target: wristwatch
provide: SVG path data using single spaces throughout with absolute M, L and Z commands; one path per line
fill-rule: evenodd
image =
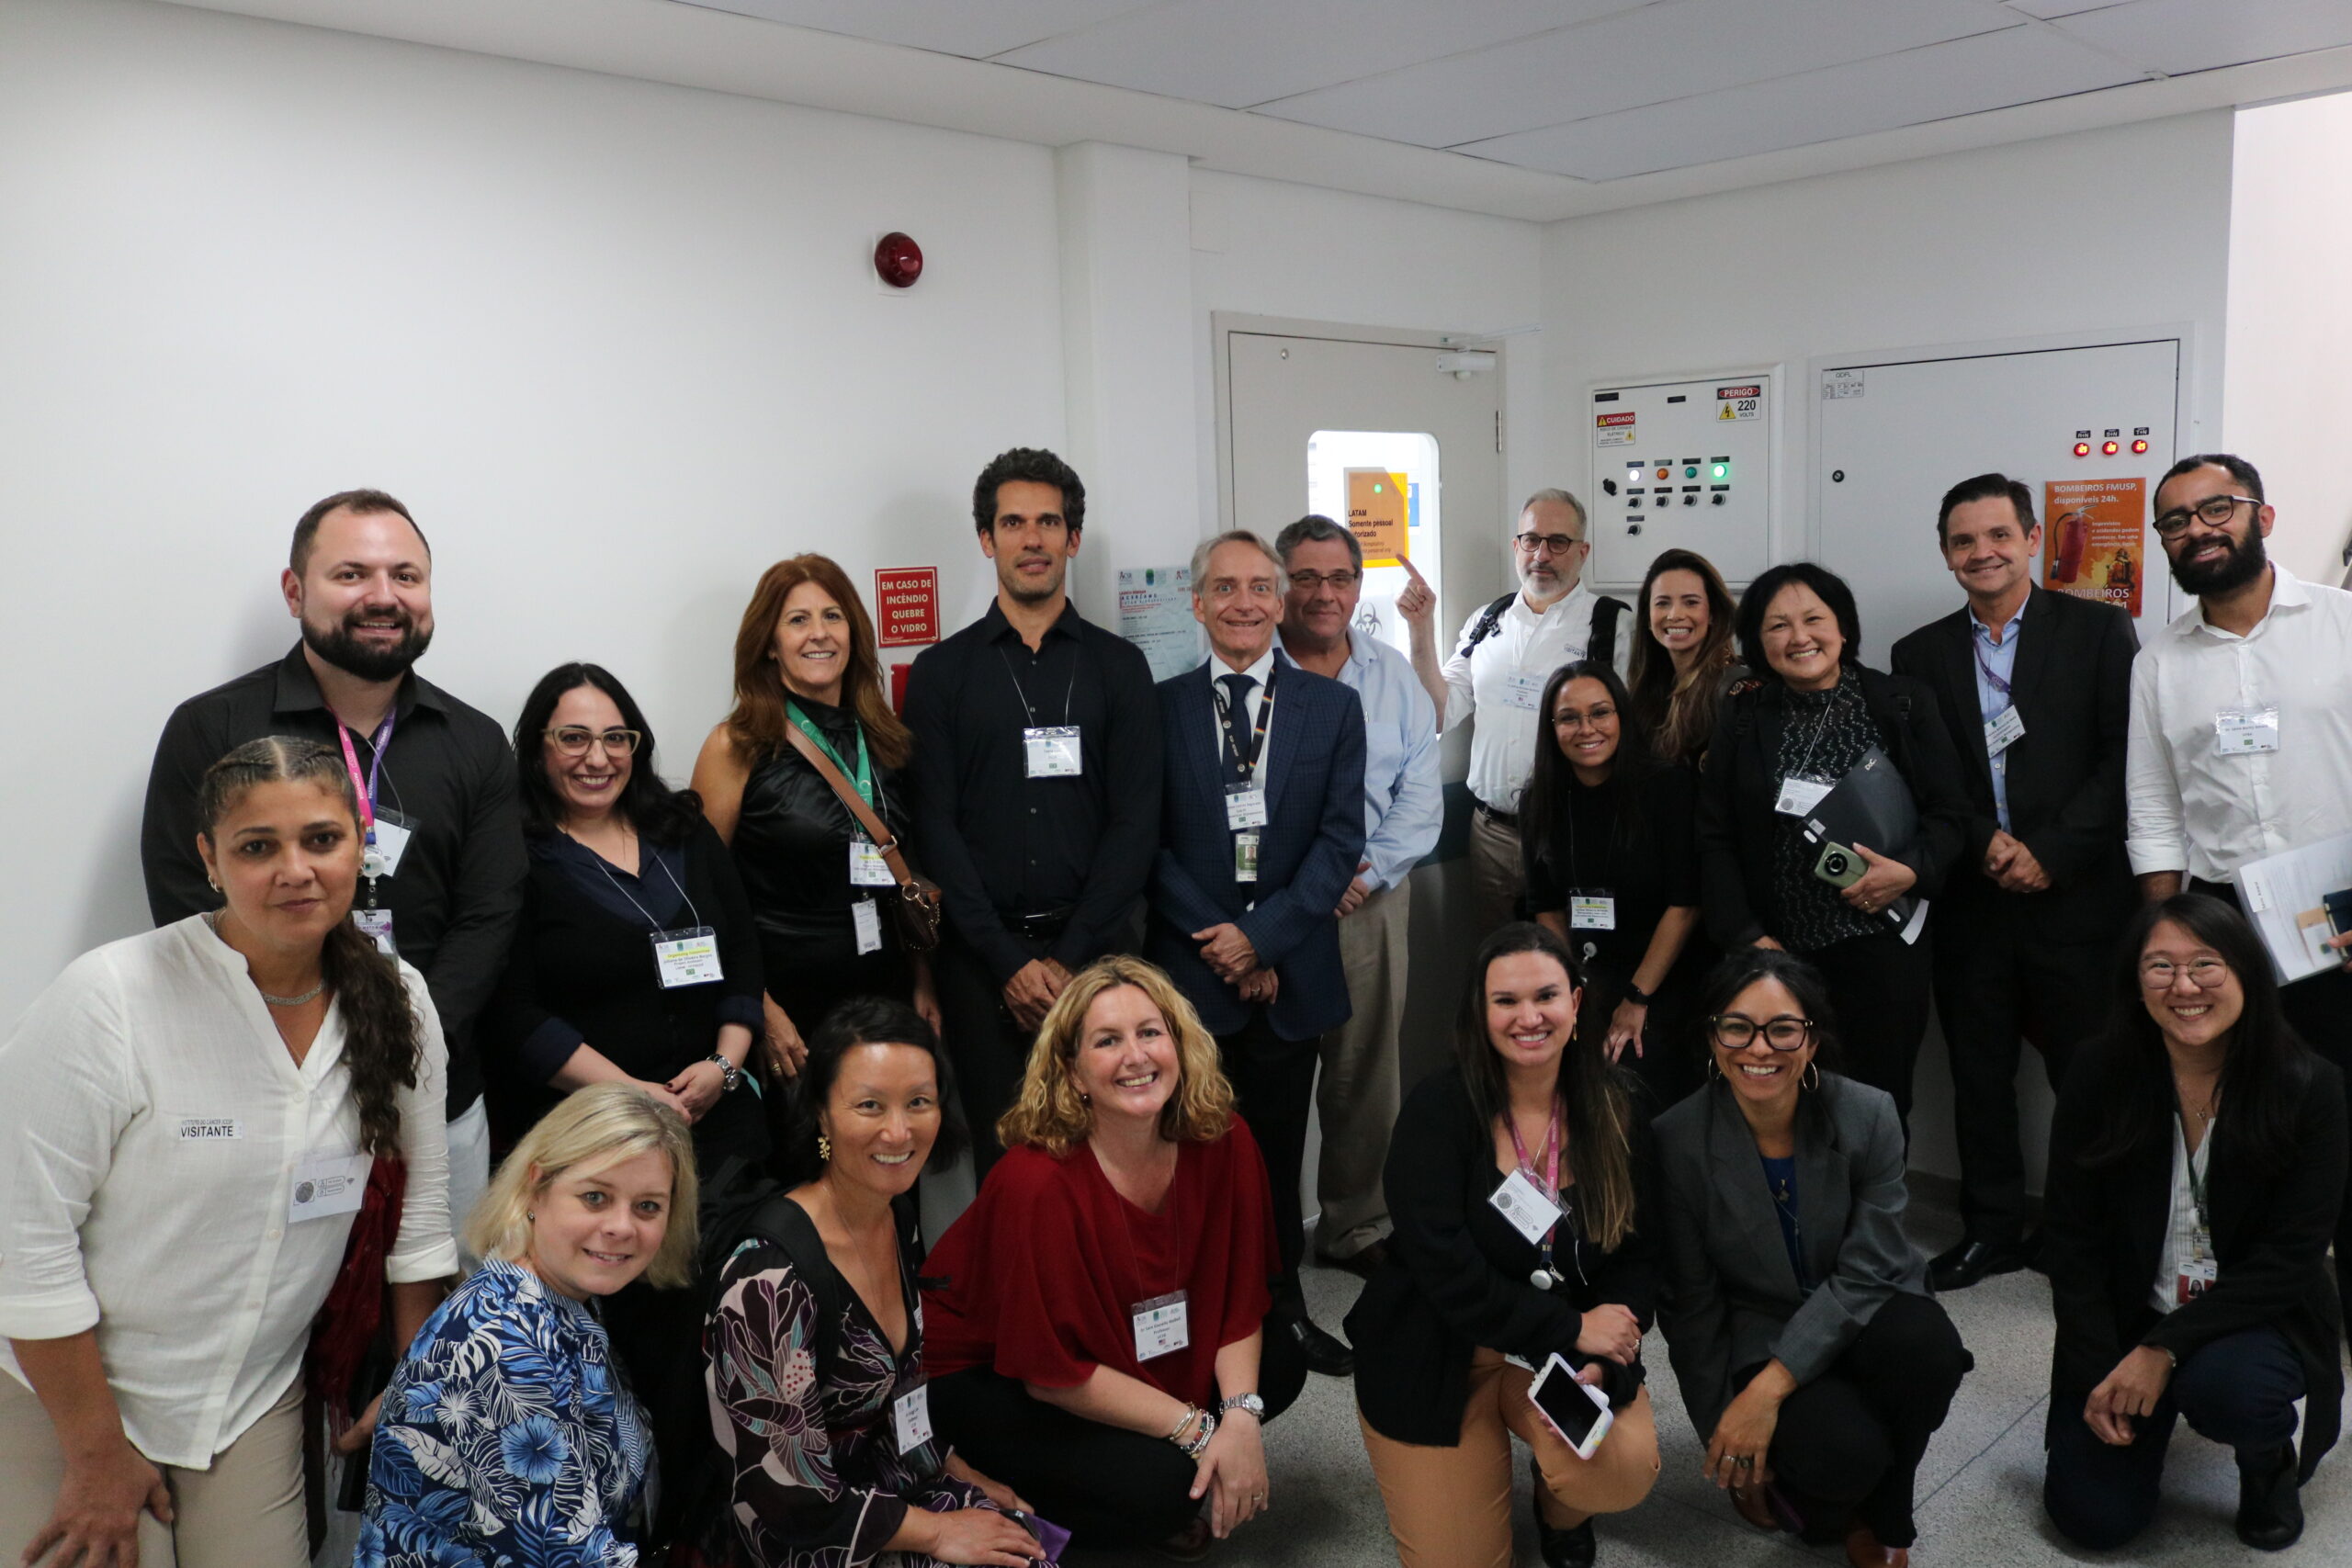
M 714 1052 L 707 1060 L 721 1068 L 723 1078 L 722 1093 L 730 1092 L 737 1088 L 742 1077 L 742 1069 L 720 1052 Z
M 1645 990 L 1630 978 L 1624 984 L 1623 989 L 1628 998 L 1645 1006 L 1649 1005 L 1653 1000 L 1653 994 Z
M 1221 1413 L 1228 1414 L 1237 1410 L 1249 1414 L 1262 1423 L 1266 1416 L 1266 1408 L 1263 1399 L 1256 1393 L 1252 1392 L 1233 1396 L 1223 1401 L 1219 1407 Z

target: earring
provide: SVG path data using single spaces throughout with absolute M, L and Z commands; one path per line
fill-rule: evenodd
M 1082 1107 L 1091 1108 L 1091 1094 L 1085 1091 L 1080 1091 L 1079 1096 Z
M 820 1133 L 817 1140 L 817 1149 L 820 1162 L 829 1162 L 832 1155 L 832 1147 L 830 1137 Z
M 536 1217 L 536 1211 L 526 1211 L 526 1223 L 535 1223 Z
M 1819 1090 L 1821 1077 L 1816 1061 L 1807 1063 L 1805 1073 L 1808 1077 L 1801 1077 L 1801 1087 L 1807 1089 Z

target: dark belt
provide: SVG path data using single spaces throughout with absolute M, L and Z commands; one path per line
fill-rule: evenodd
M 1491 807 L 1481 802 L 1475 807 L 1477 815 L 1500 826 L 1516 830 L 1519 826 L 1519 818 L 1516 813 L 1500 811 Z
M 1000 919 L 1007 930 L 1022 936 L 1041 940 L 1058 935 L 1067 926 L 1075 914 L 1074 907 L 1036 914 L 1022 915 L 1000 913 Z

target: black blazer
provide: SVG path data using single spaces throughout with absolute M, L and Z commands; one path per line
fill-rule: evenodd
M 1393 1133 L 1383 1180 L 1395 1224 L 1387 1262 L 1375 1272 L 1344 1322 L 1358 1356 L 1355 1387 L 1364 1420 L 1394 1441 L 1450 1448 L 1458 1444 L 1473 1351 L 1481 1347 L 1520 1356 L 1538 1367 L 1555 1351 L 1579 1370 L 1595 1359 L 1575 1350 L 1583 1312 L 1606 1303 L 1623 1303 L 1648 1328 L 1657 1295 L 1656 1165 L 1647 1128 L 1637 1111 L 1632 1127 L 1637 1225 L 1612 1253 L 1578 1244 L 1575 1259 L 1555 1246 L 1555 1263 L 1567 1288 L 1541 1292 L 1529 1281 L 1542 1253 L 1494 1210 L 1487 1200 L 1504 1178 L 1495 1160 L 1492 1129 L 1476 1115 L 1458 1067 L 1449 1065 L 1423 1080 L 1407 1099 Z M 1629 1367 L 1605 1360 L 1602 1388 L 1615 1408 L 1634 1399 L 1645 1379 L 1640 1361 Z
M 1710 936 L 1726 951 L 1748 947 L 1778 924 L 1771 871 L 1776 805 L 1781 783 L 1776 764 L 1787 708 L 1787 687 L 1770 676 L 1727 694 L 1702 768 L 1697 816 L 1704 914 Z M 1865 705 L 1881 736 L 1883 750 L 1911 788 L 1919 816 L 1919 837 L 1907 847 L 1869 846 L 1910 866 L 1917 877 L 1913 896 L 1932 900 L 1941 896 L 1946 878 L 1962 849 L 1969 812 L 1949 733 L 1935 714 L 1933 694 L 1918 681 L 1850 665 L 1845 678 L 1859 680 Z
M 1947 885 L 1947 897 L 2002 919 L 2024 917 L 2041 938 L 2077 942 L 2119 930 L 2136 903 L 2125 850 L 2125 771 L 2132 662 L 2139 649 L 2131 619 L 2120 608 L 2035 587 L 2026 602 L 2012 681 L 2014 700 L 2026 731 L 2007 750 L 2007 790 L 2013 831 L 2049 873 L 2052 886 L 2040 894 L 2005 894 L 1982 871 L 1984 855 L 1998 825 L 1977 693 L 1973 616 L 1965 606 L 1905 636 L 1893 649 L 1892 669 L 1929 687 L 1959 761 L 1970 807 L 1962 860 Z
M 2227 1118 L 2216 1122 L 2207 1179 L 2218 1279 L 2199 1299 L 2160 1315 L 2150 1302 L 2165 1243 L 2173 1181 L 2171 1139 L 2153 1140 L 2113 1163 L 2086 1170 L 2079 1156 L 2101 1133 L 2120 1087 L 2096 1053 L 2077 1062 L 2058 1101 L 2052 1132 L 2043 1227 L 2055 1322 L 2048 1434 L 2082 1419 L 2086 1396 L 2136 1345 L 2151 1345 L 2182 1358 L 2218 1337 L 2260 1325 L 2275 1326 L 2287 1337 L 2302 1363 L 2307 1398 L 2301 1461 L 2305 1479 L 2338 1437 L 2343 1382 L 2337 1352 L 2342 1322 L 2335 1284 L 2325 1257 L 2344 1192 L 2347 1156 L 2346 1115 L 2341 1076 L 2335 1066 L 2307 1055 L 2298 1069 L 2296 1156 L 2283 1171 L 2267 1175 L 2249 1168 L 2229 1136 Z

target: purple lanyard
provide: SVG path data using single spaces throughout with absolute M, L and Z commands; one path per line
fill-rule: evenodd
M 355 790 L 359 795 L 366 844 L 371 847 L 375 844 L 376 801 L 383 756 L 394 728 L 395 716 L 389 713 L 371 741 L 372 757 L 369 770 L 363 780 L 349 729 L 337 720 L 338 738 Z
M 1985 659 L 1982 641 L 1972 634 L 1972 648 L 1979 670 L 1988 685 L 2009 704 L 2013 704 L 2013 690 L 2011 682 L 2004 679 L 1994 671 Z

